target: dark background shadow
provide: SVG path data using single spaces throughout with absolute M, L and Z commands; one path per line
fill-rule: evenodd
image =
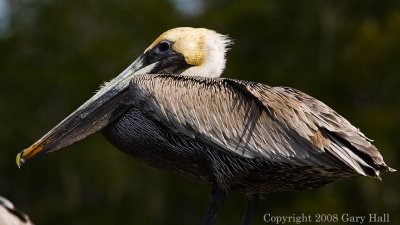
M 225 77 L 256 81 L 275 86 L 290 86 L 303 91 L 323 101 L 347 118 L 375 142 L 389 166 L 399 169 L 400 129 L 400 1 L 277 1 L 256 0 L 252 1 L 174 0 L 167 1 L 87 0 L 74 1 L 68 0 L 0 0 L 0 193 L 28 213 L 37 225 L 56 224 L 62 225 L 113 224 L 199 224 L 209 203 L 209 188 L 151 168 L 136 161 L 116 150 L 99 133 L 62 151 L 34 161 L 21 170 L 16 167 L 14 159 L 18 151 L 30 145 L 92 95 L 99 85 L 115 76 L 131 63 L 162 31 L 179 26 L 206 27 L 231 36 L 236 42 L 229 54 Z M 292 193 L 277 193 L 266 195 L 261 203 L 253 224 L 265 224 L 261 217 L 268 212 L 273 215 L 312 214 L 321 213 L 363 215 L 370 213 L 390 213 L 392 224 L 400 224 L 399 174 L 383 174 L 383 182 L 368 177 L 341 181 L 317 190 Z M 218 218 L 217 224 L 239 224 L 244 210 L 244 198 L 239 193 L 228 196 L 224 209 Z

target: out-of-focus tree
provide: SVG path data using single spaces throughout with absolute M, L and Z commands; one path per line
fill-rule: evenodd
M 35 161 L 20 170 L 14 165 L 14 157 L 21 148 L 28 146 L 92 95 L 101 83 L 115 76 L 127 66 L 162 32 L 172 27 L 183 26 L 206 27 L 230 35 L 236 43 L 228 55 L 228 62 L 225 76 L 297 88 L 325 102 L 362 129 L 367 136 L 372 137 L 390 166 L 400 169 L 399 154 L 400 140 L 397 136 L 400 125 L 400 2 L 395 0 L 371 1 L 277 1 L 255 0 L 251 1 L 173 0 L 168 1 L 84 0 L 78 1 L 56 0 L 0 0 L 0 147 L 0 193 L 13 198 L 23 210 L 28 211 L 36 224 L 188 224 L 199 223 L 208 205 L 208 188 L 169 174 L 157 171 L 132 159 L 116 150 L 98 134 L 55 154 Z M 254 224 L 264 224 L 262 217 L 265 212 L 280 215 L 327 213 L 367 215 L 374 212 L 386 212 L 391 214 L 391 222 L 400 224 L 399 209 L 400 204 L 399 195 L 400 184 L 397 173 L 383 176 L 383 183 L 367 177 L 347 180 L 316 190 L 299 193 L 278 193 L 265 195 L 266 200 L 261 202 Z M 241 195 L 234 195 L 227 200 L 217 224 L 233 224 L 240 220 L 245 205 Z

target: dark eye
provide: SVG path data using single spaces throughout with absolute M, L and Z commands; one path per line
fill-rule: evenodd
M 169 50 L 170 50 L 171 46 L 171 43 L 167 41 L 163 41 L 159 43 L 158 48 L 160 52 L 165 52 Z

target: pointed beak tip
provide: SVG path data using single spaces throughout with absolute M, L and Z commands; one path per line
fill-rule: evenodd
M 29 160 L 37 156 L 38 155 L 43 154 L 42 150 L 44 149 L 43 144 L 43 143 L 39 142 L 41 143 L 36 143 L 25 149 L 19 152 L 16 157 L 16 163 L 19 168 L 20 168 Z
M 24 150 L 23 150 L 17 154 L 16 159 L 16 163 L 19 169 L 23 168 L 22 167 L 25 163 L 25 158 L 24 160 L 23 155 L 26 150 L 25 148 Z

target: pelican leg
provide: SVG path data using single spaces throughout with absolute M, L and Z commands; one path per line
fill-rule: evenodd
M 246 197 L 246 209 L 245 214 L 242 221 L 241 225 L 250 225 L 250 223 L 255 214 L 258 203 L 260 196 L 259 194 L 247 194 Z
M 206 215 L 203 220 L 202 225 L 211 225 L 211 224 L 217 215 L 220 211 L 222 209 L 225 197 L 226 192 L 219 189 L 213 188 L 211 192 L 211 203 L 208 210 Z

